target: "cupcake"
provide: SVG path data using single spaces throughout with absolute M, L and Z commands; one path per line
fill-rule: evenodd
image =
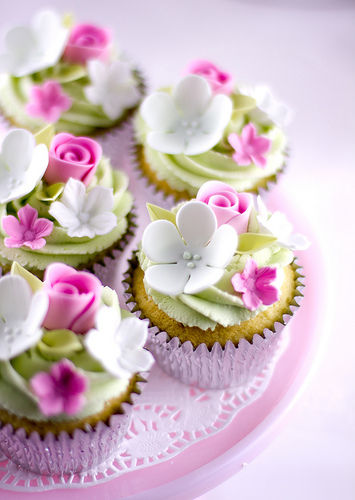
M 138 373 L 148 371 L 153 361 L 151 354 L 143 348 L 147 335 L 147 325 L 120 308 L 116 293 L 108 287 L 104 287 L 94 275 L 57 263 L 48 266 L 43 282 L 14 262 L 11 274 L 0 278 L 0 306 L 1 310 L 0 341 L 0 450 L 15 463 L 25 469 L 42 474 L 72 474 L 87 470 L 110 458 L 125 435 L 129 423 L 133 395 L 140 392 L 139 383 L 144 380 Z
M 300 268 L 295 261 L 293 250 L 307 247 L 308 243 L 304 236 L 292 233 L 292 226 L 281 212 L 269 213 L 260 197 L 255 208 L 251 194 L 236 192 L 233 187 L 218 181 L 209 181 L 200 188 L 195 199 L 181 204 L 170 211 L 148 204 L 151 222 L 144 231 L 141 246 L 131 265 L 127 278 L 128 306 L 142 318 L 148 318 L 151 325 L 151 334 L 148 345 L 158 364 L 168 373 L 186 383 L 205 388 L 222 388 L 247 384 L 266 367 L 277 351 L 281 330 L 293 314 L 301 296 Z
M 275 181 L 278 174 L 283 168 L 287 154 L 286 147 L 286 139 L 282 128 L 286 114 L 285 107 L 274 100 L 266 87 L 248 88 L 234 85 L 231 75 L 221 71 L 211 63 L 204 61 L 195 61 L 185 71 L 186 75 L 179 82 L 174 89 L 168 88 L 152 94 L 145 98 L 135 119 L 135 130 L 138 146 L 139 165 L 147 178 L 167 195 L 172 195 L 177 199 L 189 199 L 197 194 L 198 190 L 205 182 L 215 179 L 227 183 L 239 191 L 255 192 L 262 188 L 266 189 L 270 182 Z
M 77 137 L 67 133 L 59 133 L 52 138 L 48 137 L 50 130 L 46 129 L 47 139 L 43 133 L 36 137 L 38 141 L 48 140 L 49 148 L 43 143 L 36 145 L 35 137 L 28 131 L 23 129 L 16 129 L 7 133 L 3 141 L 0 153 L 0 264 L 5 272 L 9 270 L 12 262 L 16 260 L 23 266 L 40 277 L 50 263 L 59 261 L 77 268 L 92 268 L 93 264 L 103 260 L 104 255 L 111 255 L 114 248 L 122 248 L 131 229 L 132 194 L 127 190 L 128 180 L 125 174 L 111 167 L 110 160 L 102 155 L 102 148 L 93 138 Z
M 36 132 L 49 123 L 53 124 L 58 132 L 62 131 L 78 135 L 91 135 L 119 124 L 139 103 L 144 87 L 142 80 L 139 74 L 123 56 L 117 54 L 113 46 L 112 33 L 107 29 L 91 24 L 73 24 L 69 17 L 63 18 L 53 11 L 40 11 L 33 18 L 30 23 L 10 29 L 5 35 L 5 52 L 0 55 L 0 107 L 5 117 L 15 125 Z

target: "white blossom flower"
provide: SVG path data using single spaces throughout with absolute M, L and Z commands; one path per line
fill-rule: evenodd
M 62 21 L 56 12 L 48 10 L 38 12 L 33 18 L 30 25 L 21 26 L 17 26 L 9 30 L 5 36 L 5 41 L 6 52 L 0 55 L 0 71 L 6 72 L 17 77 L 21 77 L 55 65 L 60 58 L 64 50 L 68 36 L 68 29 L 64 27 Z
M 222 225 L 217 230 L 217 222 L 215 214 L 207 204 L 197 201 L 190 201 L 181 207 L 177 214 L 176 225 L 166 220 L 157 220 L 149 224 L 144 232 L 142 240 L 142 248 L 147 257 L 156 264 L 148 268 L 145 272 L 146 283 L 155 290 L 167 295 L 174 296 L 184 293 L 189 294 L 197 293 L 215 284 L 221 278 L 237 247 L 238 235 L 231 225 Z
M 0 203 L 6 203 L 26 195 L 31 192 L 41 179 L 48 165 L 48 148 L 43 144 L 37 145 L 34 136 L 26 130 L 22 129 L 15 129 L 8 132 L 4 138 L 1 146 L 0 159 Z
M 48 306 L 48 297 L 46 293 L 41 291 L 37 292 L 33 295 L 30 287 L 26 280 L 20 276 L 7 275 L 0 279 L 0 361 L 5 361 L 10 360 L 33 346 L 39 341 L 42 335 L 41 325 L 47 312 Z
M 278 238 L 278 243 L 282 246 L 294 250 L 303 250 L 309 247 L 310 243 L 308 239 L 303 235 L 299 233 L 292 233 L 293 228 L 292 224 L 288 221 L 287 217 L 281 211 L 276 211 L 271 214 L 266 207 L 260 196 L 257 196 L 257 218 L 261 227 L 261 231 L 273 235 Z
M 222 137 L 223 132 L 231 117 L 232 111 L 232 100 L 224 94 L 214 95 L 208 82 L 202 77 L 195 75 L 188 75 L 179 82 L 171 95 L 165 92 L 156 92 L 149 96 L 143 101 L 140 113 L 151 130 L 147 136 L 147 142 L 152 148 L 167 154 L 177 154 L 196 155 L 207 151 L 216 145 Z
M 140 320 L 134 317 L 121 320 L 120 313 L 118 309 L 106 306 L 102 306 L 97 314 L 96 321 L 96 329 L 92 329 L 85 335 L 84 340 L 85 347 L 92 356 L 99 361 L 102 365 L 109 373 L 118 378 L 128 378 L 137 372 L 143 372 L 150 369 L 154 361 L 151 353 L 143 348 L 147 339 L 147 323 Z
M 257 108 L 248 113 L 250 114 L 252 121 L 262 124 L 269 124 L 270 121 L 281 127 L 282 127 L 290 123 L 292 117 L 292 113 L 289 107 L 275 99 L 269 87 L 265 85 L 255 85 L 257 86 L 241 85 L 238 90 L 242 94 L 251 97 L 255 99 Z
M 134 77 L 129 63 L 125 61 L 121 61 L 117 60 L 109 64 L 107 64 L 97 59 L 89 61 L 87 67 L 91 85 L 85 87 L 84 91 L 87 98 L 90 102 L 96 105 L 101 105 L 105 114 L 112 120 L 116 120 L 122 115 L 124 111 L 134 106 L 139 102 L 141 95 Z
M 87 237 L 92 238 L 96 235 L 101 235 L 109 233 L 115 226 L 117 222 L 117 218 L 112 211 L 114 203 L 113 193 L 111 189 L 100 186 L 96 186 L 87 192 L 84 183 L 71 177 L 66 184 L 61 199 L 52 203 L 49 212 L 59 223 L 62 227 L 66 228 L 68 236 L 73 237 Z

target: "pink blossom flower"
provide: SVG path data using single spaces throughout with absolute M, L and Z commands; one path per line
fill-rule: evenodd
M 47 416 L 56 415 L 62 413 L 73 415 L 80 411 L 85 402 L 84 393 L 88 386 L 87 378 L 76 370 L 75 365 L 67 359 L 63 359 L 52 366 L 49 373 L 45 372 L 38 372 L 30 381 L 31 388 L 39 400 L 39 407 L 42 413 Z
M 64 60 L 70 63 L 75 63 L 84 64 L 91 59 L 99 59 L 105 61 L 109 59 L 111 40 L 111 33 L 106 29 L 101 28 L 91 24 L 78 24 L 72 30 L 68 42 L 63 55 Z
M 229 95 L 233 92 L 233 79 L 232 75 L 219 69 L 218 67 L 211 62 L 206 60 L 197 60 L 190 62 L 184 71 L 184 74 L 195 74 L 205 78 L 209 83 L 213 92 L 216 93 L 221 93 Z
M 276 302 L 279 298 L 279 294 L 278 289 L 270 284 L 276 277 L 277 272 L 276 268 L 266 267 L 258 268 L 256 262 L 251 258 L 249 258 L 242 273 L 236 273 L 231 279 L 232 286 L 236 292 L 241 293 L 243 302 L 246 308 L 253 311 L 263 304 L 266 305 L 270 305 Z
M 87 137 L 77 137 L 68 133 L 59 133 L 53 138 L 49 152 L 49 162 L 44 178 L 48 184 L 53 184 L 59 182 L 66 183 L 71 178 L 79 180 L 86 185 L 89 184 L 96 170 L 96 168 L 102 157 L 102 148 L 96 141 Z
M 256 129 L 251 122 L 244 127 L 240 137 L 235 133 L 229 134 L 228 140 L 231 146 L 235 149 L 235 153 L 233 155 L 233 160 L 240 165 L 248 165 L 252 163 L 260 167 L 264 168 L 266 164 L 266 159 L 264 155 L 271 149 L 271 142 L 268 138 L 261 136 L 257 136 Z
M 49 298 L 49 307 L 42 326 L 48 329 L 68 329 L 80 334 L 84 334 L 94 326 L 96 314 L 100 304 L 102 286 L 98 278 L 88 272 L 78 271 L 71 267 L 60 263 L 53 263 L 48 266 L 45 272 L 43 287 Z
M 31 89 L 30 99 L 26 106 L 26 110 L 29 115 L 40 118 L 49 123 L 54 123 L 59 120 L 63 112 L 67 111 L 72 106 L 72 101 L 70 97 L 62 91 L 61 85 L 55 81 L 49 80 L 41 85 L 33 85 Z
M 22 246 L 30 247 L 33 251 L 42 248 L 46 245 L 46 241 L 44 237 L 50 235 L 53 229 L 53 222 L 50 221 L 44 218 L 38 218 L 38 211 L 28 204 L 27 204 L 18 211 L 18 216 L 19 220 L 13 215 L 4 216 L 2 219 L 2 225 L 4 230 L 10 237 L 5 238 L 4 243 L 7 248 L 19 248 Z
M 218 227 L 224 224 L 230 224 L 236 231 L 239 234 L 246 232 L 247 230 L 250 213 L 252 206 L 252 199 L 250 194 L 246 193 L 237 193 L 235 189 L 227 184 L 219 181 L 208 181 L 201 186 L 197 194 L 196 199 L 205 203 L 211 207 L 217 219 Z

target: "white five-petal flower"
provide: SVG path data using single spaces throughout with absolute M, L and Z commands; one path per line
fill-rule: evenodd
M 109 233 L 116 226 L 117 220 L 115 215 L 112 211 L 114 203 L 113 193 L 111 189 L 100 186 L 96 186 L 87 192 L 84 183 L 71 177 L 66 184 L 61 199 L 52 203 L 49 212 L 59 223 L 62 227 L 66 228 L 68 236 L 73 237 L 87 237 L 92 238 L 96 235 L 101 235 Z
M 26 130 L 22 129 L 15 129 L 8 132 L 4 138 L 2 143 L 0 155 L 0 203 L 6 203 L 26 195 L 31 192 L 41 179 L 48 165 L 48 148 L 43 144 L 37 145 L 34 136 Z
M 292 113 L 289 107 L 283 103 L 276 100 L 268 86 L 264 85 L 248 86 L 250 85 L 243 85 L 238 87 L 241 94 L 249 96 L 255 99 L 257 108 L 253 110 L 249 113 L 252 121 L 262 124 L 269 124 L 270 121 L 281 127 L 288 125 L 290 122 L 292 117 Z
M 135 373 L 140 372 L 144 372 L 150 369 L 154 361 L 151 353 L 143 348 L 147 339 L 147 323 L 144 322 L 134 317 L 121 320 L 120 313 L 118 309 L 112 307 L 102 306 L 97 314 L 96 321 L 96 328 L 89 331 L 84 338 L 84 343 L 88 351 L 94 358 L 98 360 L 109 373 L 118 378 L 129 378 Z
M 276 211 L 271 214 L 266 207 L 260 196 L 257 196 L 257 218 L 261 227 L 261 231 L 273 235 L 278 238 L 278 243 L 282 246 L 294 250 L 303 250 L 309 247 L 310 243 L 308 239 L 303 235 L 299 233 L 292 233 L 293 228 L 292 224 L 288 221 L 287 217 L 281 211 Z
M 140 112 L 143 118 L 151 130 L 147 136 L 147 141 L 150 147 L 164 153 L 171 154 L 177 154 L 196 155 L 207 151 L 216 145 L 222 137 L 223 132 L 231 117 L 232 111 L 232 100 L 224 94 L 212 95 L 211 87 L 205 79 L 196 75 L 188 75 L 179 82 L 171 95 L 165 92 L 156 92 L 149 96 L 143 101 Z
M 142 240 L 142 248 L 147 257 L 156 264 L 148 268 L 145 272 L 145 279 L 148 285 L 157 291 L 167 295 L 174 296 L 184 293 L 189 294 L 197 293 L 213 285 L 220 280 L 237 247 L 238 236 L 235 230 L 230 225 L 222 225 L 217 230 L 217 222 L 215 214 L 207 204 L 194 200 L 183 205 L 177 213 L 176 222 L 177 227 L 172 223 L 166 220 L 157 220 L 149 224 L 144 232 Z
M 129 62 L 118 60 L 108 64 L 96 59 L 88 61 L 88 73 L 91 84 L 84 89 L 85 95 L 90 102 L 96 105 L 101 105 L 105 114 L 112 120 L 116 120 L 122 115 L 124 111 L 136 105 L 141 96 Z
M 38 342 L 42 335 L 41 325 L 47 312 L 48 306 L 48 297 L 46 293 L 41 291 L 37 292 L 33 295 L 30 287 L 26 280 L 20 276 L 7 275 L 0 279 L 0 361 L 6 361 L 15 357 L 33 346 Z
M 6 52 L 0 55 L 0 71 L 9 73 L 17 77 L 21 77 L 55 65 L 60 58 L 64 50 L 68 36 L 68 29 L 65 28 L 58 14 L 53 11 L 48 10 L 38 12 L 32 20 L 30 25 L 21 26 L 17 26 L 9 30 L 5 36 L 5 41 Z

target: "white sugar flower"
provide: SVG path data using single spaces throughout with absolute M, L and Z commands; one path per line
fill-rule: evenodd
M 181 207 L 177 214 L 176 225 L 166 220 L 157 220 L 149 224 L 144 232 L 142 240 L 142 248 L 147 257 L 156 264 L 148 268 L 145 273 L 146 283 L 155 290 L 167 295 L 174 296 L 184 293 L 189 294 L 197 293 L 215 284 L 221 278 L 237 247 L 238 236 L 235 230 L 230 225 L 222 225 L 217 230 L 217 222 L 215 214 L 207 204 L 197 201 L 190 201 Z
M 15 129 L 8 132 L 4 138 L 1 146 L 0 159 L 0 203 L 6 203 L 26 195 L 31 192 L 38 183 L 44 174 L 48 165 L 48 148 L 43 144 L 37 145 L 34 136 L 26 130 L 22 129 Z
M 309 247 L 310 243 L 308 239 L 303 235 L 299 233 L 292 233 L 293 227 L 285 215 L 279 211 L 276 211 L 271 214 L 266 207 L 260 196 L 257 196 L 257 212 L 258 210 L 257 218 L 263 232 L 274 235 L 278 239 L 278 243 L 282 246 L 294 250 L 303 250 Z
M 39 291 L 33 295 L 30 287 L 26 280 L 20 276 L 7 275 L 0 279 L 0 361 L 6 361 L 15 357 L 35 345 L 40 339 L 42 335 L 41 325 L 47 312 L 48 306 L 48 297 L 45 292 Z
M 49 212 L 59 223 L 63 227 L 67 229 L 67 234 L 71 237 L 87 237 L 92 238 L 96 235 L 101 235 L 109 233 L 115 226 L 117 222 L 117 218 L 112 211 L 114 203 L 112 189 L 96 186 L 87 192 L 84 183 L 71 177 L 66 184 L 61 199 L 51 204 Z
M 129 63 L 125 61 L 115 61 L 108 64 L 96 59 L 88 61 L 88 73 L 91 84 L 84 89 L 85 95 L 90 102 L 96 105 L 101 105 L 105 114 L 112 120 L 116 120 L 122 115 L 124 111 L 136 105 L 139 100 L 141 95 L 134 77 Z
M 55 65 L 60 58 L 64 50 L 68 36 L 68 29 L 65 28 L 58 14 L 49 10 L 38 12 L 32 20 L 30 25 L 21 26 L 17 26 L 9 30 L 5 36 L 5 42 L 6 52 L 0 55 L 0 71 L 6 72 L 17 77 L 21 77 Z
M 143 348 L 147 339 L 147 324 L 139 319 L 134 317 L 121 320 L 119 310 L 112 307 L 102 306 L 97 314 L 96 321 L 96 328 L 89 331 L 84 338 L 84 343 L 88 351 L 94 358 L 98 360 L 109 373 L 118 378 L 128 378 L 137 372 L 143 372 L 150 369 L 154 361 L 151 353 Z
M 289 107 L 275 99 L 269 87 L 265 85 L 260 85 L 252 86 L 247 85 L 238 87 L 241 94 L 249 96 L 255 99 L 257 108 L 251 111 L 250 113 L 252 120 L 262 124 L 268 124 L 270 121 L 281 127 L 290 124 L 292 113 Z
M 188 75 L 179 82 L 171 95 L 165 92 L 157 92 L 149 96 L 143 101 L 140 113 L 151 130 L 147 136 L 147 142 L 152 148 L 167 154 L 177 154 L 196 155 L 207 151 L 216 145 L 222 137 L 223 132 L 229 121 L 232 113 L 232 100 L 224 94 L 213 95 L 210 85 L 204 78 L 196 75 Z

